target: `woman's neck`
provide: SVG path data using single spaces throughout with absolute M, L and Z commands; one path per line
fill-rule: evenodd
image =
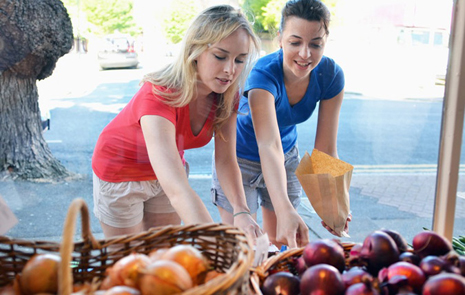
M 213 93 L 212 91 L 201 82 L 198 82 L 197 84 L 195 96 L 194 100 L 200 100 L 210 98 Z

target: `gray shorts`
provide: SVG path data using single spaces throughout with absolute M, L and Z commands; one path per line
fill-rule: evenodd
M 256 213 L 260 205 L 261 206 L 272 211 L 274 211 L 273 205 L 264 180 L 260 162 L 251 161 L 243 158 L 238 158 L 238 163 L 242 174 L 242 178 L 248 206 L 252 213 Z M 300 161 L 300 159 L 297 146 L 294 146 L 289 152 L 285 154 L 285 167 L 287 175 L 287 189 L 289 198 L 293 206 L 296 208 L 301 204 L 302 188 L 295 174 L 295 171 Z M 221 187 L 217 178 L 214 157 L 213 155 L 212 166 L 212 186 L 211 191 L 213 204 L 222 208 L 231 213 L 233 213 L 233 209 Z
M 162 188 L 158 180 L 119 182 L 109 182 L 99 179 L 93 172 L 93 199 L 94 201 L 93 212 L 99 221 L 116 228 L 125 228 L 134 226 L 138 224 L 143 220 L 144 212 L 157 213 L 171 213 L 176 212 Z M 189 167 L 186 161 L 186 172 L 189 176 Z

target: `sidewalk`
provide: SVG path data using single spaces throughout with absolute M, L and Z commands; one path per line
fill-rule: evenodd
M 406 174 L 394 175 L 372 174 L 353 174 L 350 191 L 351 207 L 353 218 L 350 224 L 349 238 L 342 238 L 341 241 L 352 242 L 363 242 L 364 238 L 371 232 L 378 229 L 385 228 L 401 232 L 408 242 L 411 242 L 414 236 L 425 228 L 432 228 L 432 220 L 436 179 L 436 174 Z M 297 210 L 306 223 L 310 231 L 310 239 L 336 238 L 320 225 L 321 219 L 316 213 L 305 195 L 302 199 L 302 204 Z M 208 209 L 218 221 L 217 210 L 211 203 L 209 191 L 210 179 L 196 179 L 194 175 L 190 179 L 192 186 L 201 196 Z M 454 230 L 455 235 L 465 235 L 465 198 L 457 196 Z M 458 191 L 465 191 L 465 182 L 460 182 Z M 260 214 L 257 221 L 261 222 Z
M 411 242 L 414 236 L 425 228 L 432 228 L 432 221 L 436 181 L 436 175 L 428 175 L 416 174 L 406 175 L 354 174 L 352 179 L 350 193 L 351 202 L 352 220 L 349 233 L 351 237 L 342 239 L 344 241 L 362 242 L 368 233 L 377 229 L 386 228 L 401 232 L 408 242 Z M 307 199 L 303 199 L 303 207 L 300 211 L 315 238 L 329 238 L 334 237 L 318 224 L 320 219 L 311 206 Z M 455 216 L 454 235 L 465 235 L 465 198 L 458 193 Z M 464 190 L 464 183 L 462 180 L 457 187 L 459 192 Z
M 369 233 L 380 228 L 386 228 L 401 232 L 408 242 L 411 242 L 414 236 L 425 228 L 432 228 L 432 215 L 436 176 L 432 174 L 428 175 L 415 174 L 395 175 L 369 174 L 355 174 L 352 178 L 350 194 L 353 219 L 350 223 L 350 237 L 340 240 L 350 242 L 362 242 Z M 39 240 L 61 240 L 62 229 L 69 205 L 74 198 L 83 198 L 91 211 L 93 206 L 92 191 L 92 180 L 90 175 L 82 180 L 58 184 L 4 181 L 0 187 L 0 193 L 19 219 L 19 223 L 6 234 L 10 237 L 15 238 Z M 301 205 L 298 211 L 310 229 L 310 240 L 325 238 L 336 238 L 320 225 L 321 220 L 312 208 L 307 198 L 303 196 Z M 201 197 L 216 223 L 221 221 L 217 208 L 212 204 L 210 194 L 210 180 L 207 175 L 194 175 L 189 178 L 190 185 Z M 465 235 L 465 199 L 460 192 L 456 205 L 454 236 Z M 91 213 L 91 231 L 97 239 L 104 238 L 99 223 Z M 78 222 L 76 239 L 80 239 L 80 227 Z M 458 192 L 464 191 L 464 183 L 460 182 Z M 260 212 L 257 221 L 261 223 Z

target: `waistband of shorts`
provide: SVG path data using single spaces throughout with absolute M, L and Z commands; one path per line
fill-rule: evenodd
M 294 145 L 288 152 L 284 154 L 284 156 L 285 160 L 286 160 L 293 157 L 297 157 L 299 153 L 298 152 L 298 146 L 296 145 Z M 237 157 L 239 163 L 243 163 L 254 166 L 261 166 L 261 164 L 259 161 L 255 161 L 239 157 Z

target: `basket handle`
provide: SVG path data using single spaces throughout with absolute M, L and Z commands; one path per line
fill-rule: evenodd
M 70 263 L 72 255 L 72 251 L 74 250 L 74 238 L 76 221 L 79 211 L 81 212 L 82 228 L 82 237 L 84 241 L 90 240 L 94 249 L 98 249 L 101 248 L 100 244 L 93 236 L 90 229 L 90 221 L 88 208 L 84 200 L 80 198 L 76 198 L 72 202 L 68 210 L 63 230 L 62 241 L 60 245 L 60 251 L 61 261 L 58 274 L 59 290 L 59 295 L 68 295 L 72 293 L 73 278 Z

